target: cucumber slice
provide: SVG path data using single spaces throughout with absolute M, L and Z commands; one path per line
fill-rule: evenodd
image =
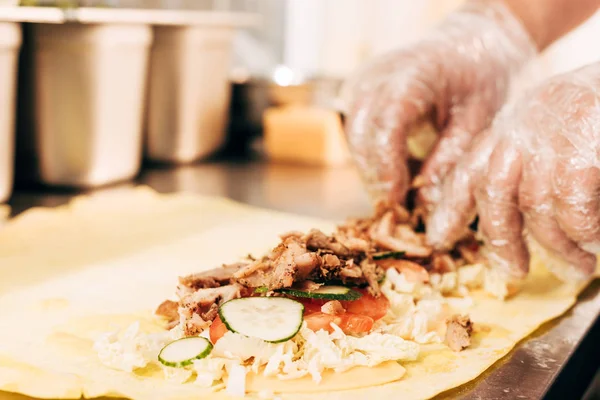
M 209 340 L 203 337 L 186 337 L 172 342 L 163 347 L 158 356 L 158 359 L 163 365 L 171 367 L 184 367 L 192 364 L 194 360 L 204 358 L 211 352 L 213 347 Z
M 250 297 L 230 300 L 221 305 L 219 312 L 220 318 L 229 330 L 247 336 L 259 338 L 267 342 L 277 343 L 286 341 L 295 336 L 300 329 L 303 321 L 304 306 L 300 302 L 282 297 Z
M 356 300 L 363 295 L 359 292 L 343 286 L 325 285 L 327 286 L 322 286 L 315 290 L 311 291 L 290 288 L 280 289 L 280 292 L 296 297 L 330 300 Z
M 402 251 L 394 252 L 396 251 L 390 251 L 388 252 L 384 252 L 376 253 L 372 255 L 373 260 L 380 260 L 393 258 L 394 259 L 402 259 L 406 253 Z

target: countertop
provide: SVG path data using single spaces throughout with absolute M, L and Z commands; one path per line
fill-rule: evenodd
M 140 184 L 147 185 L 160 192 L 189 192 L 207 195 L 223 196 L 252 205 L 283 211 L 341 221 L 350 216 L 358 216 L 370 213 L 369 201 L 355 172 L 351 167 L 330 169 L 273 164 L 253 159 L 221 160 L 194 165 L 175 167 L 147 167 L 135 181 L 115 185 L 97 190 L 107 191 Z M 539 399 L 543 398 L 574 399 L 581 398 L 598 370 L 600 361 L 600 283 L 597 279 L 581 296 L 576 306 L 564 316 L 541 327 L 538 331 L 518 345 L 513 351 L 475 381 L 443 394 L 438 398 L 487 399 Z M 13 216 L 31 207 L 38 206 L 55 206 L 66 203 L 77 192 L 42 188 L 18 188 L 9 202 Z

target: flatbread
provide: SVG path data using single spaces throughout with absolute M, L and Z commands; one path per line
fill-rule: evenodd
M 159 195 L 148 189 L 142 188 L 116 194 L 79 198 L 69 205 L 55 209 L 37 209 L 26 212 L 0 229 L 0 390 L 45 398 L 68 398 L 114 396 L 138 399 L 169 399 L 228 398 L 223 392 L 215 393 L 192 384 L 181 384 L 165 381 L 160 370 L 151 367 L 134 373 L 116 371 L 101 365 L 92 349 L 92 343 L 97 334 L 140 320 L 143 331 L 162 330 L 162 322 L 151 313 L 162 300 L 172 297 L 178 276 L 210 268 L 225 262 L 232 262 L 249 253 L 261 254 L 277 243 L 278 234 L 286 231 L 319 228 L 327 232 L 335 227 L 331 222 L 249 207 L 228 200 L 187 195 Z M 248 379 L 249 389 L 285 391 L 283 398 L 300 399 L 318 398 L 331 399 L 397 398 L 400 392 L 403 399 L 429 398 L 475 378 L 510 351 L 515 344 L 545 322 L 562 314 L 572 306 L 581 288 L 562 284 L 534 261 L 531 275 L 520 294 L 504 303 L 475 292 L 476 306 L 468 312 L 477 325 L 487 328 L 474 334 L 472 347 L 456 354 L 442 345 L 423 345 L 418 361 L 387 364 L 371 370 L 356 369 L 346 372 L 347 387 L 342 384 L 344 375 L 324 380 L 316 393 L 312 392 L 310 379 L 287 384 L 257 377 Z
M 4 223 L 5 224 L 10 214 L 11 209 L 10 208 L 9 206 L 0 204 L 0 229 Z

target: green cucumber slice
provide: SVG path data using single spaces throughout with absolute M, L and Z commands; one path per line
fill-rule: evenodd
M 203 337 L 186 337 L 172 342 L 163 347 L 158 356 L 158 359 L 163 365 L 171 367 L 184 367 L 192 364 L 194 360 L 204 358 L 211 352 L 213 347 L 209 340 Z
M 310 291 L 289 288 L 281 289 L 278 291 L 296 297 L 330 300 L 357 300 L 363 295 L 359 292 L 344 286 L 325 285 L 320 287 L 317 289 Z
M 250 297 L 230 300 L 221 305 L 219 312 L 220 318 L 229 330 L 246 336 L 259 338 L 267 342 L 276 343 L 287 341 L 296 335 L 300 329 L 303 321 L 304 306 L 300 302 L 282 297 Z
M 393 258 L 394 259 L 401 259 L 405 256 L 405 252 L 401 251 L 391 251 L 387 252 L 382 252 L 376 253 L 372 255 L 373 260 L 380 260 Z

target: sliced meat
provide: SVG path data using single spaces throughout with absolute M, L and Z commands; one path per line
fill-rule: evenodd
M 397 223 L 401 223 L 401 224 L 410 222 L 411 217 L 411 213 L 405 208 L 399 204 L 397 203 L 393 203 L 391 207 L 391 208 L 394 213 Z
M 215 303 L 221 303 L 236 298 L 240 297 L 243 288 L 237 284 L 233 284 L 224 286 L 215 288 L 200 289 L 180 299 L 180 305 L 183 307 L 203 308 Z
M 323 261 L 320 267 L 314 270 L 311 277 L 314 280 L 321 282 L 326 282 L 339 279 L 340 270 L 344 263 L 336 256 L 331 254 L 323 254 L 321 257 Z
M 473 329 L 472 323 L 468 316 L 457 315 L 453 315 L 448 322 L 445 338 L 445 343 L 454 351 L 458 352 L 470 346 L 471 342 L 471 336 Z
M 427 257 L 431 255 L 432 251 L 431 247 L 425 245 L 414 243 L 392 236 L 394 230 L 393 221 L 393 216 L 391 213 L 387 213 L 378 224 L 374 224 L 371 229 L 370 232 L 371 239 L 380 247 L 387 250 L 405 252 L 407 257 Z
M 415 283 L 417 282 L 424 283 L 429 282 L 429 274 L 425 268 L 419 264 L 412 261 L 401 259 L 385 259 L 373 261 L 385 270 L 392 268 L 396 269 L 400 273 L 404 275 L 407 281 Z
M 340 270 L 339 274 L 341 279 L 344 283 L 349 280 L 361 279 L 364 278 L 361 268 L 352 261 L 354 260 L 348 260 L 345 264 Z
M 406 257 L 428 257 L 431 255 L 432 251 L 431 247 L 427 246 L 419 245 L 403 241 L 399 239 L 389 236 L 380 235 L 372 238 L 378 245 L 384 249 L 392 251 L 400 251 L 405 252 Z
M 440 254 L 434 254 L 432 257 L 432 264 L 431 262 L 433 272 L 442 273 L 440 274 L 457 271 L 457 266 L 455 262 L 449 254 L 445 253 Z
M 341 314 L 345 312 L 345 310 L 340 301 L 334 300 L 327 302 L 321 306 L 321 312 L 326 313 L 324 314 L 334 315 Z
M 400 224 L 395 227 L 394 232 L 394 237 L 406 242 L 413 243 L 419 245 L 425 245 L 424 239 L 425 239 L 424 235 L 415 232 L 411 226 L 406 224 Z
M 268 269 L 262 270 L 258 270 L 252 274 L 242 278 L 236 279 L 236 282 L 244 286 L 249 288 L 268 287 L 269 283 L 271 280 L 270 275 L 273 268 L 269 267 Z
M 337 268 L 341 266 L 341 262 L 339 258 L 337 256 L 330 254 L 326 254 L 322 256 L 322 258 L 323 266 L 328 269 L 332 269 Z
M 186 336 L 196 335 L 200 332 L 208 327 L 210 322 L 217 316 L 218 308 L 222 303 L 232 299 L 242 297 L 243 287 L 237 284 L 232 284 L 215 288 L 210 288 L 200 289 L 180 299 L 179 306 L 179 316 L 183 324 L 184 332 Z
M 294 287 L 304 291 L 313 291 L 318 289 L 324 284 L 317 283 L 310 280 L 306 280 L 297 285 L 294 285 Z
M 203 319 L 197 314 L 192 314 L 189 318 L 182 317 L 182 321 L 181 323 L 183 327 L 183 331 L 185 336 L 196 336 L 209 327 L 210 325 L 209 321 Z
M 341 234 L 334 235 L 334 239 L 353 253 L 355 254 L 360 253 L 365 253 L 370 251 L 371 247 L 368 241 L 364 239 L 357 237 L 349 237 L 345 235 Z
M 294 257 L 294 261 L 296 265 L 297 269 L 295 281 L 303 280 L 309 277 L 315 269 L 319 267 L 323 264 L 323 260 L 317 253 L 311 252 L 307 252 Z M 330 254 L 325 256 L 331 256 Z
M 383 269 L 373 262 L 365 258 L 360 264 L 361 271 L 369 286 L 369 292 L 375 296 L 379 296 L 380 292 L 379 281 L 383 279 L 384 275 Z
M 369 219 L 349 219 L 345 225 L 337 226 L 337 234 L 343 236 L 350 238 L 357 238 L 362 239 L 369 242 L 368 232 L 373 222 Z
M 307 250 L 298 243 L 296 241 L 288 239 L 282 244 L 285 248 L 277 259 L 273 261 L 274 265 L 273 271 L 271 272 L 269 284 L 265 285 L 271 290 L 288 287 L 292 286 L 296 277 L 298 271 L 298 267 L 296 263 L 296 258 L 303 259 L 303 254 L 307 254 Z M 302 274 L 304 276 L 308 275 Z
M 180 299 L 188 295 L 192 294 L 195 290 L 189 287 L 180 284 L 178 285 L 177 286 L 176 293 L 178 298 Z
M 224 299 L 244 295 L 242 288 L 250 294 L 258 287 L 265 288 L 268 295 L 277 295 L 277 289 L 288 287 L 313 287 L 331 282 L 339 282 L 362 286 L 366 284 L 370 293 L 375 296 L 380 295 L 379 283 L 385 275 L 385 269 L 394 268 L 411 282 L 429 282 L 429 274 L 426 267 L 441 273 L 453 271 L 466 260 L 475 260 L 478 255 L 473 234 L 464 237 L 452 252 L 435 252 L 426 244 L 422 221 L 416 222 L 409 212 L 400 205 L 381 201 L 376 207 L 374 217 L 348 220 L 346 224 L 339 226 L 333 235 L 328 235 L 317 229 L 312 229 L 306 235 L 296 230 L 282 234 L 280 243 L 262 258 L 180 278 L 178 292 L 180 296 L 179 313 L 181 321 L 185 323 L 187 333 L 200 329 L 209 321 L 215 317 L 218 306 Z M 392 259 L 372 260 L 373 254 L 387 251 L 404 252 L 403 260 Z M 173 305 L 166 303 L 160 311 L 173 317 Z M 329 312 L 334 312 L 335 303 L 331 303 Z M 458 329 L 451 323 L 450 332 Z M 224 292 L 214 291 L 223 288 Z
M 374 219 L 380 219 L 386 214 L 391 214 L 394 219 L 396 223 L 407 223 L 410 219 L 411 215 L 409 211 L 398 203 L 392 202 L 385 200 L 381 200 L 376 203 L 375 208 L 375 212 Z
M 312 229 L 304 238 L 305 239 L 307 248 L 314 251 L 319 250 L 328 250 L 334 253 L 335 255 L 343 257 L 347 257 L 351 255 L 350 250 L 340 243 L 339 243 L 333 238 L 326 235 L 322 232 L 316 229 Z
M 217 303 L 213 303 L 209 308 L 202 316 L 202 318 L 206 321 L 213 321 L 218 315 L 219 306 Z M 224 301 L 220 302 L 223 303 Z
M 155 312 L 156 315 L 166 318 L 169 323 L 178 320 L 179 316 L 178 309 L 179 306 L 177 302 L 169 300 L 167 300 L 161 303 Z
M 321 258 L 315 253 L 308 251 L 301 240 L 295 237 L 288 237 L 271 252 L 272 259 L 267 262 L 261 261 L 262 265 L 250 267 L 238 273 L 235 277 L 238 282 L 247 287 L 265 287 L 269 290 L 273 290 L 292 286 L 295 281 L 300 281 L 306 279 L 312 274 L 314 270 L 321 266 Z
M 374 225 L 372 230 L 370 233 L 372 239 L 378 246 L 384 249 L 394 251 L 403 251 L 407 257 L 428 257 L 431 255 L 432 251 L 431 247 L 410 242 L 394 237 L 389 233 L 390 229 L 389 224 L 388 226 L 389 221 L 383 220 L 378 225 Z
M 236 280 L 250 276 L 254 274 L 259 271 L 263 271 L 267 270 L 271 267 L 270 262 L 266 258 L 262 258 L 244 266 L 237 271 L 233 275 L 233 279 Z
M 232 281 L 234 274 L 247 265 L 246 263 L 235 263 L 237 264 L 226 265 L 206 271 L 179 278 L 180 284 L 184 286 L 195 290 L 203 288 L 213 288 L 230 284 Z
M 394 219 L 394 214 L 391 212 L 387 212 L 379 219 L 378 223 L 373 223 L 369 231 L 370 236 L 374 239 L 375 237 L 382 236 L 393 236 L 394 232 L 395 225 L 396 223 Z

